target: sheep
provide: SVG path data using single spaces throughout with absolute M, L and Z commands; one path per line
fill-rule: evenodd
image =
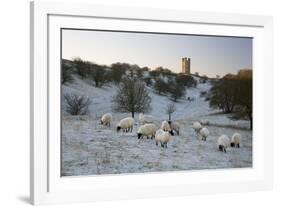
M 150 135 L 152 140 L 155 136 L 156 131 L 157 129 L 155 124 L 145 124 L 141 126 L 140 126 L 137 133 L 138 139 L 143 138 L 145 135 L 148 139 Z
M 178 122 L 174 122 L 168 121 L 168 122 L 170 126 L 170 128 L 171 130 L 176 132 L 177 134 L 178 135 L 179 135 L 180 125 Z
M 231 139 L 231 141 L 230 146 L 233 147 L 240 148 L 241 140 L 242 138 L 240 133 L 234 133 Z
M 201 125 L 209 125 L 209 120 L 203 119 L 199 121 Z
M 226 152 L 226 148 L 230 146 L 230 141 L 227 135 L 222 135 L 218 138 L 217 143 L 217 144 L 219 151 L 227 153 Z
M 142 113 L 140 113 L 139 116 L 139 120 L 140 124 L 151 123 L 153 123 L 154 119 L 155 118 L 151 115 L 145 115 Z
M 157 147 L 158 146 L 158 142 L 162 143 L 161 144 L 161 147 L 166 148 L 167 148 L 167 144 L 170 140 L 174 139 L 173 133 L 172 135 L 170 130 L 170 132 L 165 131 L 161 129 L 158 129 L 156 132 L 155 138 L 156 142 Z
M 109 113 L 107 113 L 103 115 L 100 121 L 101 124 L 103 125 L 103 124 L 107 126 L 108 124 L 109 128 L 112 120 L 112 115 Z
M 117 132 L 119 132 L 122 128 L 123 132 L 126 132 L 131 131 L 132 133 L 134 123 L 134 119 L 132 117 L 129 117 L 125 118 L 121 120 L 120 121 L 118 124 L 116 130 L 117 128 Z
M 210 134 L 208 129 L 204 127 L 204 128 L 201 129 L 199 133 L 199 135 L 200 135 L 202 140 L 205 141 L 206 141 L 207 136 Z
M 194 130 L 197 134 L 199 133 L 202 127 L 202 125 L 198 122 L 193 122 L 193 126 L 192 126 Z
M 161 129 L 164 131 L 171 131 L 171 129 L 169 123 L 167 121 L 163 121 L 161 125 Z

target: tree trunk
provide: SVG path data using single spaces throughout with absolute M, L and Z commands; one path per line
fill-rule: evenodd
M 134 118 L 134 111 L 132 111 L 131 114 L 132 114 L 132 118 Z
M 169 114 L 169 122 L 171 119 L 171 114 Z

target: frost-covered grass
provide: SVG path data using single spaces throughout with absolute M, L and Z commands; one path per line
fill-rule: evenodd
M 180 135 L 170 142 L 169 141 L 167 150 L 155 145 L 155 140 L 147 139 L 138 140 L 136 132 L 139 126 L 138 121 L 138 114 L 136 114 L 134 128 L 132 133 L 116 132 L 116 125 L 119 120 L 131 114 L 112 113 L 111 108 L 111 99 L 116 90 L 116 87 L 110 86 L 103 88 L 96 88 L 81 80 L 76 78 L 75 82 L 69 86 L 63 86 L 63 93 L 69 92 L 86 95 L 91 99 L 90 114 L 86 116 L 70 116 L 63 112 L 62 121 L 62 175 L 68 176 L 75 175 L 85 175 L 108 174 L 152 172 L 187 170 L 211 169 L 222 168 L 239 168 L 252 166 L 252 131 L 238 128 L 247 128 L 250 122 L 242 120 L 236 121 L 229 119 L 225 114 L 217 114 L 219 111 L 212 110 L 204 99 L 200 97 L 200 92 L 210 90 L 210 84 L 198 84 L 197 88 L 187 90 L 186 96 L 194 97 L 195 101 L 189 102 L 183 99 L 175 104 L 177 110 L 172 116 L 173 119 L 179 122 L 181 126 Z M 149 113 L 154 116 L 156 120 L 156 125 L 160 126 L 161 121 L 167 119 L 167 115 L 164 113 L 166 106 L 171 102 L 167 96 L 159 96 L 149 89 L 152 100 L 152 111 Z M 242 144 L 240 149 L 228 148 L 226 153 L 219 152 L 216 145 L 217 138 L 222 134 L 226 134 L 230 137 L 234 132 L 238 132 L 242 134 Z M 198 140 L 191 126 L 193 121 L 197 121 L 201 119 L 206 119 L 210 121 L 211 125 L 207 126 L 210 132 L 206 142 Z M 113 122 L 110 128 L 99 124 L 99 119 L 105 112 L 111 112 L 113 115 Z

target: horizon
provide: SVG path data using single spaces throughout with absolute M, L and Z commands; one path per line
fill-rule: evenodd
M 144 33 L 138 32 L 104 31 L 86 30 L 62 29 L 62 59 L 72 60 L 73 58 L 78 57 L 85 61 L 90 61 L 97 64 L 109 66 L 114 63 L 118 62 L 123 63 L 136 64 L 140 67 L 149 67 L 152 71 L 158 67 L 166 68 L 175 73 L 181 73 L 181 58 L 186 57 L 191 59 L 191 74 L 198 72 L 200 76 L 206 75 L 209 77 L 223 76 L 229 73 L 235 74 L 242 69 L 248 69 L 252 70 L 252 38 L 246 37 L 205 36 L 199 35 L 177 34 Z

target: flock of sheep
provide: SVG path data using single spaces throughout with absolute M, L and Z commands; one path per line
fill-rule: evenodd
M 144 137 L 148 138 L 155 139 L 157 146 L 160 142 L 162 148 L 167 148 L 167 143 L 171 140 L 175 138 L 174 136 L 175 132 L 179 136 L 180 128 L 180 124 L 177 122 L 163 121 L 159 130 L 155 124 L 154 125 L 154 120 L 153 116 L 149 115 L 139 114 L 139 121 L 141 125 L 137 131 L 137 135 L 138 139 L 143 139 Z M 230 141 L 228 136 L 224 134 L 220 136 L 217 140 L 217 147 L 220 152 L 226 152 L 227 147 L 231 147 L 240 148 L 242 138 L 240 133 L 234 133 Z M 202 126 L 210 124 L 207 120 L 202 120 L 199 122 L 193 122 L 192 126 L 194 130 L 197 135 L 198 139 L 205 141 L 210 134 L 209 130 L 205 127 Z M 121 130 L 124 132 L 133 132 L 134 119 L 131 117 L 127 117 L 120 120 L 116 127 L 117 133 Z M 109 113 L 107 113 L 102 116 L 100 123 L 110 127 L 112 120 L 112 115 Z
M 220 136 L 217 140 L 217 146 L 219 150 L 219 151 L 226 152 L 226 150 L 229 146 L 230 147 L 240 148 L 242 137 L 240 133 L 234 133 L 231 138 L 231 141 L 228 136 L 224 134 Z M 206 139 L 209 135 L 210 134 L 209 130 L 205 127 L 202 127 L 202 125 L 208 125 L 209 123 L 209 122 L 205 120 L 206 121 L 194 122 L 193 124 L 193 128 L 197 135 L 201 140 L 206 141 Z

